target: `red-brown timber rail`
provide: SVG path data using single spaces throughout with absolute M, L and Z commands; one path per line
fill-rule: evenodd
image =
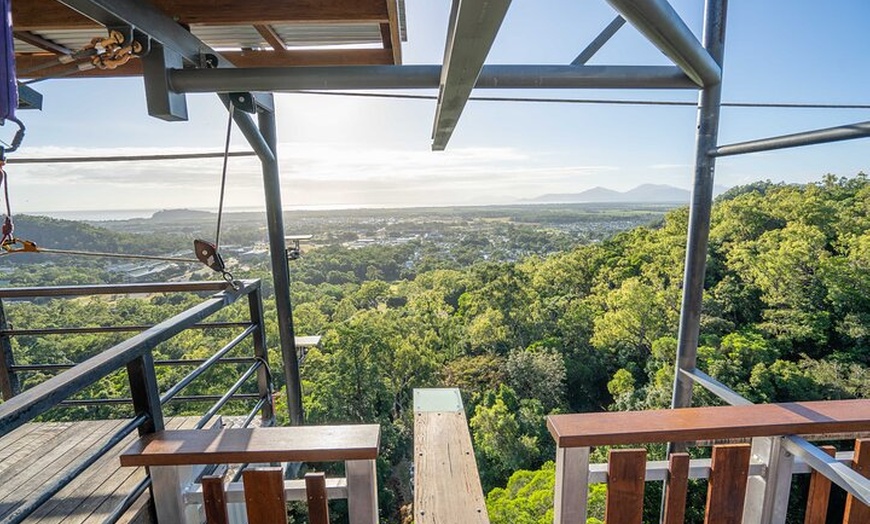
M 841 453 L 831 456 L 834 450 L 814 447 L 798 436 L 870 432 L 870 399 L 776 404 L 705 407 L 664 410 L 554 415 L 548 417 L 548 427 L 557 444 L 554 523 L 559 524 L 580 524 L 586 522 L 588 485 L 594 483 L 608 482 L 605 521 L 616 523 L 641 523 L 645 481 L 667 481 L 661 521 L 670 524 L 684 522 L 687 479 L 708 478 L 705 518 L 706 523 L 784 523 L 793 473 L 812 473 L 805 523 L 812 524 L 825 522 L 831 482 L 848 492 L 843 524 L 870 523 L 870 481 L 864 476 L 870 466 L 870 440 L 857 440 L 853 453 Z M 686 453 L 674 453 L 664 462 L 648 462 L 644 449 L 611 449 L 608 464 L 589 465 L 590 448 L 594 446 L 749 439 L 752 443 L 714 445 L 711 459 L 690 460 Z

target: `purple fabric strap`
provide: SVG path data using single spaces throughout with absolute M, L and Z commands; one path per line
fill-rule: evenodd
M 2 11 L 3 23 L 0 27 L 0 59 L 4 60 L 0 66 L 0 122 L 10 118 L 15 120 L 15 112 L 18 105 L 18 91 L 16 79 L 15 56 L 14 51 L 11 6 L 11 0 L 0 0 L 0 11 Z

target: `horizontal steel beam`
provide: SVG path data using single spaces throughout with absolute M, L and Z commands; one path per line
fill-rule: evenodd
M 432 149 L 437 151 L 445 148 L 482 70 L 484 63 L 508 10 L 511 0 L 454 0 L 451 15 L 439 87 L 439 93 L 432 133 Z
M 607 0 L 616 10 L 678 66 L 695 82 L 700 86 L 705 87 L 717 84 L 721 81 L 721 67 L 701 44 L 692 32 L 686 25 L 667 0 Z
M 188 93 L 251 91 L 291 91 L 312 89 L 325 90 L 356 89 L 437 89 L 440 81 L 441 65 L 414 65 L 410 66 L 370 66 L 218 69 L 172 70 L 169 76 L 171 89 L 177 92 Z M 676 66 L 580 66 L 558 65 L 488 65 L 483 67 L 475 88 L 526 88 L 559 89 L 563 88 L 638 89 L 695 89 L 699 88 Z
M 834 142 L 866 137 L 870 136 L 870 120 L 854 124 L 786 135 L 720 146 L 712 150 L 708 154 L 715 157 L 728 156 L 767 151 Z

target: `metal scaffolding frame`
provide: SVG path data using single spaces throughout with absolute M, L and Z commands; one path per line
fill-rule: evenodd
M 510 3 L 506 0 L 454 0 L 443 65 L 305 67 L 236 69 L 224 58 L 161 11 L 137 0 L 58 0 L 64 4 L 113 29 L 120 30 L 146 43 L 150 50 L 143 67 L 149 114 L 167 120 L 187 119 L 185 93 L 211 92 L 220 94 L 225 104 L 233 97 L 254 98 L 253 110 L 259 117 L 256 125 L 250 115 L 236 110 L 234 119 L 262 162 L 272 265 L 291 422 L 299 425 L 303 420 L 298 368 L 293 345 L 294 337 L 284 236 L 274 111 L 271 96 L 256 95 L 255 91 L 362 89 L 440 89 L 433 131 L 433 149 L 444 149 L 474 88 L 596 88 L 699 89 L 695 169 L 689 221 L 677 359 L 672 408 L 691 405 L 692 385 L 698 381 L 695 368 L 716 157 L 814 144 L 870 136 L 869 122 L 722 146 L 717 145 L 721 94 L 727 0 L 706 0 L 702 44 L 666 0 L 607 0 L 620 14 L 568 65 L 483 65 Z M 675 66 L 586 66 L 587 62 L 627 20 L 671 60 Z

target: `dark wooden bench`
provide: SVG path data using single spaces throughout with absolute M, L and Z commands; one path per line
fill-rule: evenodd
M 154 502 L 159 524 L 170 523 L 198 522 L 198 504 L 215 510 L 215 498 L 226 504 L 235 504 L 247 499 L 259 501 L 257 505 L 246 504 L 249 521 L 274 523 L 274 515 L 286 515 L 285 500 L 304 500 L 313 497 L 317 503 L 316 513 L 325 508 L 325 497 L 347 498 L 351 524 L 376 524 L 378 520 L 375 462 L 378 453 L 380 430 L 378 425 L 346 425 L 342 426 L 304 426 L 268 428 L 163 431 L 141 438 L 120 456 L 122 466 L 147 466 L 152 477 Z M 245 489 L 238 485 L 224 486 L 220 479 L 207 479 L 202 486 L 192 484 L 205 465 L 293 462 L 330 462 L 341 461 L 345 463 L 346 479 L 329 479 L 313 476 L 303 481 L 284 481 L 281 470 L 247 471 L 243 474 Z M 259 493 L 252 499 L 244 491 Z

